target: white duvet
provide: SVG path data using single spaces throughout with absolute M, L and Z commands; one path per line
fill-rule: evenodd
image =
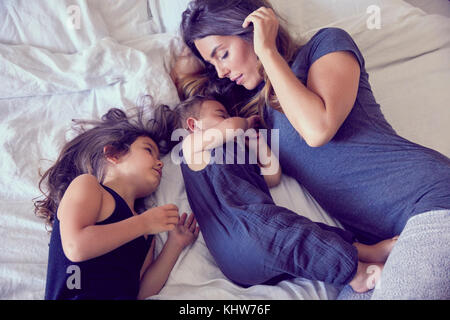
M 155 103 L 175 104 L 178 100 L 175 88 L 168 74 L 174 58 L 181 48 L 180 39 L 171 34 L 154 33 L 159 30 L 154 21 L 148 20 L 147 1 L 7 1 L 0 2 L 0 299 L 42 299 L 44 295 L 49 235 L 45 231 L 44 222 L 34 216 L 32 199 L 38 196 L 39 170 L 44 170 L 54 161 L 61 147 L 72 135 L 70 127 L 72 118 L 98 118 L 111 107 L 132 108 L 143 94 L 151 95 Z M 364 55 L 375 95 L 388 119 L 399 133 L 412 140 L 431 147 L 449 156 L 450 116 L 448 85 L 450 81 L 450 19 L 436 15 L 429 15 L 400 1 L 393 1 L 381 7 L 383 28 L 371 31 L 366 27 L 367 14 L 362 12 L 330 24 L 346 29 L 354 38 Z M 217 267 L 200 234 L 198 241 L 183 251 L 162 291 L 153 299 L 335 299 L 339 289 L 320 282 L 298 278 L 291 281 L 284 281 L 275 286 L 256 286 L 246 289 L 236 286 L 226 279 Z M 284 175 L 281 185 L 271 190 L 276 202 L 316 221 L 337 225 L 296 181 Z M 148 200 L 159 204 L 176 203 L 182 212 L 190 212 L 179 169 L 165 156 L 164 174 L 159 190 Z M 323 24 L 306 30 L 294 25 L 291 30 L 298 32 L 303 40 L 312 36 Z M 80 12 L 79 26 L 74 23 L 74 11 L 67 8 L 75 4 Z M 161 249 L 167 234 L 157 235 L 157 253 Z

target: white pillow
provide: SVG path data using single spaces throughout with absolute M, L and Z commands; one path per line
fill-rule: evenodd
M 284 18 L 288 24 L 288 30 L 297 34 L 302 34 L 310 30 L 319 28 L 338 21 L 362 14 L 367 14 L 368 18 L 376 9 L 387 5 L 400 4 L 408 5 L 401 0 L 316 0 L 312 1 L 308 0 L 299 0 L 295 1 L 287 0 L 275 0 L 271 2 L 274 8 L 280 16 Z
M 188 4 L 191 0 L 148 0 L 150 10 L 153 20 L 158 27 L 160 33 L 166 33 L 179 34 L 179 28 L 183 11 L 186 10 Z
M 272 0 L 270 2 L 276 11 L 288 22 L 290 31 L 299 34 L 318 27 L 323 26 L 342 19 L 366 12 L 370 6 L 381 6 L 395 3 L 408 5 L 401 0 Z M 178 33 L 181 20 L 182 13 L 187 7 L 190 0 L 148 0 L 150 9 L 154 20 L 158 26 L 160 32 L 174 33 Z
M 47 49 L 53 52 L 72 53 L 83 50 L 105 37 L 111 37 L 121 43 L 158 32 L 153 20 L 149 17 L 147 7 L 147 0 L 132 1 L 126 0 L 43 0 L 30 1 L 0 0 L 0 20 L 5 22 L 0 24 L 0 42 L 8 44 L 24 44 Z
M 101 14 L 110 36 L 115 39 L 120 43 L 139 38 L 149 34 L 160 33 L 157 27 L 150 15 L 147 0 L 136 0 L 132 1 L 126 0 L 104 0 L 100 1 L 96 0 L 89 0 L 88 2 L 90 7 L 95 9 Z M 165 1 L 170 3 L 172 1 Z

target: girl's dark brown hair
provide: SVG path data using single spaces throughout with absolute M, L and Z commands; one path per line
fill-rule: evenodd
M 213 95 L 230 109 L 230 113 L 245 117 L 255 114 L 260 114 L 262 119 L 264 106 L 266 104 L 275 108 L 279 108 L 279 103 L 270 81 L 260 64 L 260 71 L 264 81 L 264 87 L 249 92 L 228 79 L 219 79 L 213 65 L 203 60 L 195 45 L 194 41 L 211 35 L 228 36 L 238 36 L 248 42 L 253 44 L 253 25 L 251 24 L 246 28 L 242 28 L 242 23 L 248 15 L 262 6 L 272 8 L 268 1 L 262 0 L 231 0 L 227 1 L 217 0 L 192 0 L 182 15 L 181 33 L 186 44 L 191 50 L 205 65 L 205 69 L 197 74 L 186 77 L 180 81 L 181 91 L 183 92 L 182 99 L 197 94 L 204 94 Z M 276 45 L 279 52 L 289 64 L 292 60 L 297 47 L 292 40 L 288 32 L 280 24 L 276 41 Z
M 122 155 L 127 153 L 132 143 L 139 137 L 145 136 L 151 138 L 159 147 L 161 154 L 169 152 L 172 146 L 170 139 L 170 134 L 173 127 L 173 123 L 176 119 L 169 107 L 162 105 L 155 109 L 152 119 L 144 120 L 144 108 L 137 108 L 134 117 L 128 117 L 123 110 L 115 108 L 110 109 L 100 120 L 73 120 L 79 135 L 67 143 L 63 148 L 54 164 L 43 174 L 39 183 L 39 188 L 44 196 L 43 200 L 34 201 L 36 215 L 45 219 L 48 226 L 52 226 L 58 206 L 67 188 L 74 178 L 82 174 L 90 174 L 95 176 L 101 184 L 106 175 L 106 157 L 114 155 Z M 84 128 L 91 125 L 90 129 Z M 44 186 L 47 191 L 42 191 Z M 104 149 L 105 145 L 109 147 Z

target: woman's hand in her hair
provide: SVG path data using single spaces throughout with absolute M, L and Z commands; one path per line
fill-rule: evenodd
M 247 28 L 251 22 L 254 28 L 254 50 L 258 57 L 260 57 L 265 54 L 272 51 L 277 51 L 276 40 L 278 32 L 279 22 L 277 17 L 274 11 L 271 8 L 261 7 L 256 10 L 246 17 L 242 25 L 243 28 Z
M 172 204 L 165 205 L 149 209 L 141 214 L 140 215 L 144 222 L 144 226 L 147 234 L 155 234 L 175 229 L 179 221 L 178 208 L 176 205 Z
M 168 242 L 177 246 L 181 249 L 185 248 L 187 246 L 193 242 L 198 236 L 199 232 L 199 228 L 193 213 L 191 213 L 188 217 L 187 213 L 183 213 L 180 218 L 179 222 L 173 230 L 168 233 Z

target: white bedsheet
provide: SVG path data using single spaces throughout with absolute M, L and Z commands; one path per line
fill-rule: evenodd
M 155 103 L 175 104 L 178 100 L 175 89 L 168 74 L 173 58 L 180 48 L 179 39 L 167 34 L 155 34 L 154 24 L 142 16 L 146 1 L 136 1 L 131 5 L 125 1 L 103 6 L 94 1 L 7 1 L 0 2 L 0 192 L 0 299 L 42 299 L 44 294 L 49 235 L 45 231 L 43 221 L 34 216 L 32 198 L 40 195 L 37 185 L 39 179 L 38 170 L 44 170 L 54 161 L 60 148 L 72 134 L 69 129 L 72 118 L 98 118 L 111 107 L 132 108 L 143 93 L 152 95 Z M 360 14 L 334 23 L 350 32 L 364 54 L 375 94 L 388 118 L 396 129 L 411 139 L 433 147 L 449 156 L 449 120 L 450 46 L 449 42 L 450 20 L 441 16 L 426 15 L 420 10 L 396 2 L 382 12 L 384 24 L 380 30 L 368 30 L 365 26 L 366 15 Z M 276 286 L 256 286 L 244 289 L 229 282 L 218 269 L 201 237 L 182 253 L 164 288 L 155 299 L 334 299 L 339 290 L 323 283 L 298 278 L 292 281 L 284 281 Z M 281 185 L 271 191 L 276 202 L 316 221 L 337 225 L 293 179 L 284 176 Z M 190 212 L 179 169 L 165 156 L 164 174 L 159 190 L 148 200 L 159 204 L 176 203 L 182 211 Z M 67 27 L 67 6 L 77 4 L 81 13 L 81 29 L 75 30 Z M 167 234 L 157 236 L 157 253 L 161 248 Z M 119 18 L 125 14 L 130 17 L 129 25 Z M 315 29 L 302 34 L 304 38 L 311 37 Z

